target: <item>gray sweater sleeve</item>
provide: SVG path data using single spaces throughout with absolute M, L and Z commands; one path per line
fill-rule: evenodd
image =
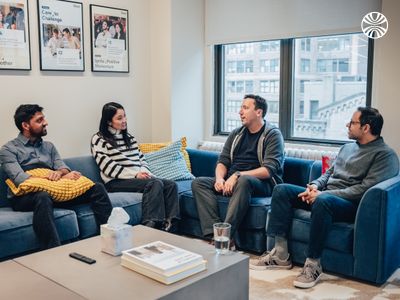
M 322 192 L 332 194 L 345 199 L 351 200 L 360 201 L 364 193 L 371 187 L 398 174 L 399 170 L 399 161 L 397 156 L 394 151 L 385 151 L 377 154 L 374 159 L 365 178 L 358 184 L 353 185 L 342 189 L 331 189 Z
M 222 164 L 228 169 L 230 168 L 232 161 L 231 163 L 230 153 L 233 142 L 233 141 L 239 130 L 238 129 L 234 129 L 229 135 L 225 143 L 221 153 L 217 162 Z
M 277 176 L 281 179 L 283 171 L 284 153 L 284 142 L 283 137 L 279 129 L 272 129 L 268 134 L 264 143 L 265 147 L 264 146 L 264 151 L 263 166 L 268 169 L 271 178 Z M 282 180 L 278 179 L 278 183 Z
M 334 165 L 332 165 L 327 171 L 318 178 L 310 182 L 310 184 L 315 184 L 317 187 L 319 191 L 324 190 L 330 177 L 333 173 L 334 169 Z

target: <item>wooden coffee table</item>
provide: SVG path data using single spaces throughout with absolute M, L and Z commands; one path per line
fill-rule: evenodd
M 248 299 L 249 291 L 249 281 L 248 256 L 237 253 L 233 253 L 229 255 L 215 255 L 214 247 L 200 240 L 187 238 L 152 229 L 144 226 L 138 225 L 133 228 L 134 247 L 158 240 L 201 254 L 207 261 L 207 270 L 192 276 L 168 286 L 146 277 L 120 265 L 120 257 L 114 257 L 101 251 L 101 242 L 99 236 L 80 241 L 15 259 L 15 261 L 75 293 L 87 299 L 196 299 Z M 93 258 L 97 261 L 94 265 L 89 265 L 68 257 L 70 252 L 76 252 Z

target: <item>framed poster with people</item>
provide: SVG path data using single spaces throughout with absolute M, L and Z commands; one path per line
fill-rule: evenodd
M 64 0 L 38 0 L 38 15 L 39 33 L 40 55 L 40 70 L 85 71 L 84 56 L 83 33 L 83 10 L 82 3 Z
M 1 0 L 0 3 L 0 70 L 31 70 L 30 44 L 29 31 L 28 6 L 28 0 Z
M 128 14 L 128 10 L 95 5 L 90 5 L 91 29 L 91 51 L 92 71 L 97 72 L 118 72 L 129 73 L 129 37 Z

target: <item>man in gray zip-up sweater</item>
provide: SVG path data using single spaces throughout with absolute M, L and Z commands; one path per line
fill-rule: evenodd
M 203 236 L 211 238 L 213 233 L 213 224 L 221 221 L 218 212 L 217 197 L 221 194 L 230 198 L 226 216 L 224 221 L 231 224 L 231 237 L 233 237 L 247 211 L 252 196 L 262 197 L 270 196 L 275 185 L 282 182 L 284 154 L 284 144 L 282 135 L 279 129 L 264 121 L 267 110 L 266 100 L 257 95 L 246 95 L 244 99 L 239 113 L 243 126 L 232 131 L 227 140 L 220 155 L 215 172 L 215 178 L 203 177 L 196 178 L 192 184 L 192 191 L 197 205 Z
M 273 192 L 271 203 L 271 213 L 266 234 L 275 237 L 275 246 L 272 251 L 262 256 L 257 260 L 250 260 L 250 268 L 262 270 L 269 269 L 289 269 L 292 265 L 289 253 L 287 240 L 292 223 L 293 213 L 293 208 L 299 208 L 311 211 L 311 218 L 307 258 L 302 271 L 294 282 L 295 287 L 306 288 L 313 287 L 318 281 L 322 273 L 322 268 L 320 260 L 326 239 L 333 222 L 354 222 L 358 205 L 364 193 L 370 188 L 380 182 L 395 176 L 399 173 L 399 160 L 397 154 L 388 146 L 384 142 L 380 136 L 383 123 L 383 119 L 378 110 L 368 107 L 359 107 L 348 124 L 348 137 L 357 142 L 344 145 L 340 150 L 333 166 L 323 175 L 304 187 L 287 184 L 278 185 Z

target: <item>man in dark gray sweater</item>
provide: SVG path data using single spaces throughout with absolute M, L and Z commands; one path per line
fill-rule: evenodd
M 317 283 L 322 273 L 320 259 L 328 233 L 333 222 L 354 222 L 358 205 L 364 193 L 371 187 L 380 182 L 395 176 L 399 173 L 399 160 L 397 154 L 388 146 L 384 142 L 380 135 L 384 120 L 378 110 L 368 107 L 359 107 L 348 124 L 348 137 L 357 142 L 346 144 L 341 148 L 333 165 L 325 174 L 308 184 L 306 188 L 288 184 L 277 185 L 273 192 L 271 204 L 271 216 L 267 230 L 267 234 L 275 237 L 275 247 L 269 252 L 250 262 L 250 268 L 258 270 L 273 269 L 290 269 L 292 265 L 288 249 L 287 240 L 292 222 L 293 208 L 299 208 L 311 211 L 311 223 L 307 258 L 302 271 L 294 281 L 294 286 L 302 288 L 310 288 Z
M 279 129 L 264 120 L 267 110 L 266 100 L 256 95 L 245 95 L 239 112 L 243 126 L 232 131 L 224 146 L 216 167 L 214 178 L 204 177 L 196 178 L 192 184 L 192 191 L 197 205 L 203 236 L 211 238 L 213 233 L 213 224 L 221 221 L 218 213 L 217 196 L 222 195 L 230 198 L 225 221 L 231 224 L 231 236 L 232 238 L 246 213 L 252 196 L 264 197 L 271 195 L 273 187 L 278 183 L 282 183 L 284 152 L 284 144 L 282 135 Z

